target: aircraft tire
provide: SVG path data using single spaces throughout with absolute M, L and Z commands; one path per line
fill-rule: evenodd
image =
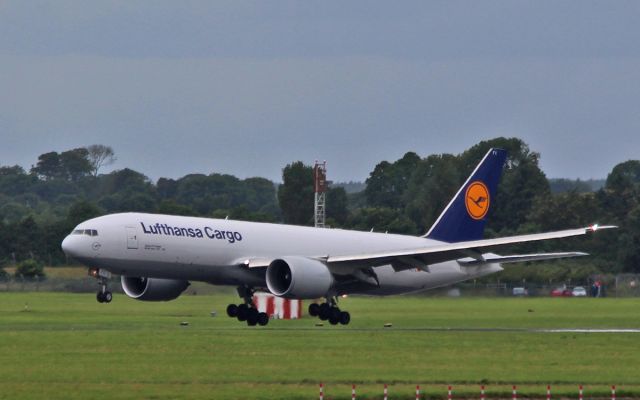
M 341 312 L 339 308 L 337 307 L 331 307 L 329 315 L 329 320 L 333 319 L 337 321 L 341 320 L 340 319 Z
M 340 324 L 344 325 L 348 325 L 350 321 L 350 315 L 348 312 L 344 311 L 343 310 L 340 314 L 339 320 Z
M 266 313 L 262 312 L 261 311 L 258 315 L 258 324 L 261 326 L 266 326 L 269 322 L 269 317 Z
M 104 299 L 103 294 L 100 290 L 100 292 L 97 292 L 96 296 L 96 300 L 100 303 L 104 303 Z
M 233 318 L 237 317 L 238 313 L 238 306 L 235 304 L 229 304 L 226 309 L 227 315 L 232 318 Z
M 320 306 L 316 303 L 311 303 L 308 308 L 309 315 L 312 316 L 316 317 L 319 316 L 320 308 Z
M 240 321 L 245 321 L 247 320 L 249 308 L 248 307 L 246 304 L 240 304 L 237 309 L 237 319 Z
M 112 301 L 113 297 L 112 292 L 108 291 L 105 291 L 103 295 L 103 299 L 105 303 L 110 303 Z
M 318 315 L 321 320 L 325 321 L 329 319 L 330 315 L 331 308 L 328 303 L 324 303 L 319 306 L 319 311 Z
M 338 318 L 334 315 L 332 315 L 329 317 L 329 321 L 331 325 L 336 325 L 340 322 Z
M 247 316 L 246 320 L 248 325 L 251 326 L 255 326 L 258 322 L 259 313 L 258 312 L 255 308 L 249 308 L 247 314 Z

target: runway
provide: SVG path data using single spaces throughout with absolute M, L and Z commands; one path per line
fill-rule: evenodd
M 280 331 L 313 331 L 336 332 L 346 333 L 351 332 L 449 332 L 484 333 L 488 332 L 507 333 L 546 333 L 550 334 L 565 333 L 598 334 L 640 334 L 640 328 L 561 328 L 557 329 L 551 328 L 502 328 L 498 327 L 476 328 L 469 328 L 459 327 L 455 328 L 439 327 L 372 327 L 368 328 L 346 327 L 334 327 L 326 326 L 302 327 L 255 327 L 259 330 Z M 213 330 L 246 330 L 246 327 L 233 328 L 225 327 L 220 329 L 213 328 Z

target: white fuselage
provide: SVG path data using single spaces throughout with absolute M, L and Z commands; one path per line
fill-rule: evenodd
M 95 218 L 82 223 L 62 242 L 65 252 L 87 266 L 102 268 L 119 275 L 199 281 L 222 285 L 245 285 L 257 288 L 266 288 L 264 268 L 249 268 L 250 262 L 256 260 L 271 260 L 286 256 L 300 256 L 313 258 L 426 247 L 442 243 L 430 239 L 402 235 L 317 228 L 275 224 L 139 213 L 122 213 Z M 391 265 L 375 268 L 379 286 L 346 279 L 341 293 L 395 294 L 430 289 L 485 275 L 502 270 L 499 264 L 483 264 L 473 267 L 461 267 L 455 260 L 428 266 L 428 272 L 422 269 L 408 269 L 396 272 Z M 343 267 L 330 268 L 333 274 L 348 276 L 352 269 Z

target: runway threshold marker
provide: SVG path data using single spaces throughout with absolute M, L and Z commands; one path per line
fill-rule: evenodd
M 481 385 L 480 399 L 483 400 L 485 400 L 485 386 L 483 385 Z
M 515 385 L 513 385 L 512 388 L 512 400 L 517 400 L 517 389 Z
M 616 386 L 614 385 L 612 385 L 611 390 L 611 400 L 616 400 Z
M 583 400 L 583 386 L 581 385 L 579 385 L 579 400 Z
M 387 384 L 384 384 L 384 389 L 383 393 L 384 397 L 384 400 L 388 400 L 388 388 Z

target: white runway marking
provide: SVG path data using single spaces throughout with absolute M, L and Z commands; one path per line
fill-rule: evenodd
M 538 330 L 542 332 L 553 333 L 640 333 L 640 329 L 617 329 L 614 328 L 610 329 L 552 329 Z

